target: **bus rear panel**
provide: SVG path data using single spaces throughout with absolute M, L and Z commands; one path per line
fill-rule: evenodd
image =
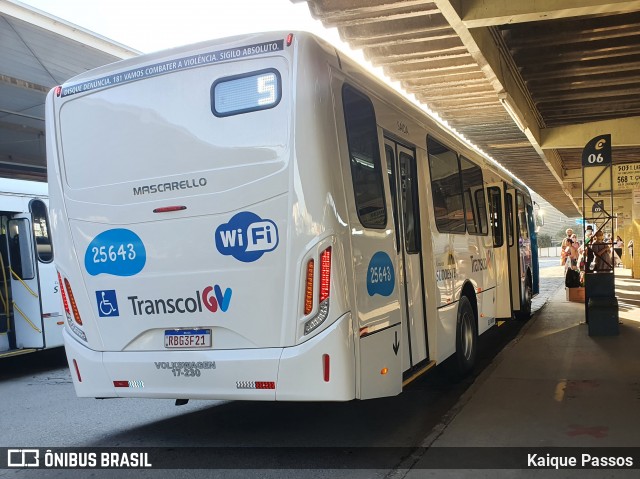
M 347 400 L 355 397 L 354 360 L 351 319 L 342 291 L 331 291 L 330 282 L 343 271 L 344 253 L 335 237 L 340 223 L 326 215 L 327 191 L 332 191 L 331 178 L 320 171 L 301 191 L 293 145 L 295 73 L 293 47 L 280 37 L 264 35 L 181 49 L 122 62 L 77 77 L 48 95 L 47 114 L 54 127 L 48 130 L 48 154 L 54 236 L 60 253 L 56 263 L 64 284 L 64 302 L 69 324 L 63 337 L 78 396 L 278 400 Z

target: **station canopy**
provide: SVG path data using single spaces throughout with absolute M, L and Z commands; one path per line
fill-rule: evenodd
M 567 216 L 580 214 L 582 193 L 581 150 L 592 137 L 611 132 L 614 164 L 640 163 L 640 2 L 616 0 L 544 0 L 533 2 L 465 0 L 291 0 L 308 3 L 312 15 L 329 27 L 337 27 L 341 37 L 355 49 L 362 49 L 368 59 L 434 111 Z M 14 0 L 0 0 L 0 176 L 46 180 L 44 104 L 47 91 L 78 73 L 140 53 L 136 51 Z M 616 202 L 631 196 L 631 189 L 616 191 Z
M 136 51 L 46 13 L 12 0 L 0 0 L 0 176 L 46 181 L 45 124 L 45 98 L 50 89 L 65 82 L 69 78 L 93 68 L 137 55 Z
M 295 2 L 306 1 L 312 15 L 328 27 L 337 27 L 342 39 L 355 49 L 361 49 L 373 65 L 383 67 L 385 73 L 437 113 L 454 128 L 495 159 L 567 216 L 580 215 L 582 196 L 581 156 L 583 148 L 592 137 L 608 133 L 612 134 L 613 164 L 640 163 L 640 1 L 584 0 L 499 1 L 492 0 L 291 0 Z M 616 202 L 631 196 L 631 188 L 615 192 Z

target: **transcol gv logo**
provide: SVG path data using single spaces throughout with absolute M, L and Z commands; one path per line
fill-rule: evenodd
M 165 315 L 209 312 L 214 313 L 219 311 L 226 312 L 229 308 L 232 295 L 232 288 L 223 288 L 219 285 L 207 286 L 201 291 L 197 290 L 192 294 L 184 297 L 170 298 L 145 298 L 135 295 L 126 296 L 134 316 Z M 115 289 L 96 291 L 96 300 L 99 316 L 104 317 L 115 317 L 120 316 Z
M 202 313 L 205 309 L 212 313 L 216 313 L 219 310 L 223 312 L 227 311 L 230 305 L 232 294 L 232 288 L 227 288 L 223 291 L 222 287 L 217 284 L 213 286 L 206 286 L 202 291 L 196 290 L 194 294 L 185 297 L 148 299 L 133 295 L 127 297 L 134 315 L 134 316 L 145 315 L 158 315 L 196 313 Z
M 229 255 L 242 262 L 252 262 L 257 260 L 265 253 L 276 249 L 279 241 L 277 226 L 273 221 L 261 218 L 252 212 L 241 212 L 233 216 L 228 223 L 220 225 L 216 230 L 215 235 L 216 248 L 222 255 Z

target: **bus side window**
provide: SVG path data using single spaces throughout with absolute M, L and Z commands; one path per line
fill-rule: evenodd
M 502 216 L 501 193 L 499 188 L 495 187 L 489 187 L 487 189 L 489 200 L 489 209 L 491 228 L 493 239 L 493 247 L 500 247 L 504 244 L 502 221 Z
M 35 199 L 30 202 L 30 209 L 33 221 L 33 232 L 36 244 L 37 257 L 40 262 L 45 263 L 50 263 L 53 259 L 53 251 L 51 239 L 49 235 L 49 223 L 46 204 L 41 200 Z
M 444 233 L 464 234 L 466 230 L 465 212 L 459 163 L 457 153 L 430 137 L 427 137 L 427 148 L 430 174 L 431 178 L 431 186 L 435 220 L 438 231 Z
M 27 219 L 22 218 L 20 219 L 14 219 L 9 221 L 9 246 L 11 269 L 22 279 L 33 279 L 35 275 L 35 266 L 32 259 L 29 223 Z
M 358 217 L 363 226 L 369 228 L 384 229 L 387 224 L 387 215 L 381 167 L 380 148 L 378 139 L 375 113 L 372 102 L 364 95 L 348 85 L 343 85 L 343 104 L 355 200 Z
M 460 156 L 461 174 L 462 178 L 465 204 L 467 230 L 470 234 L 487 235 L 486 214 L 484 197 L 482 168 L 463 156 Z
M 528 223 L 524 197 L 523 197 L 522 193 L 518 191 L 516 196 L 517 200 L 518 220 L 519 231 L 520 237 L 524 240 L 530 239 L 529 238 Z
M 401 193 L 403 200 L 402 204 L 403 210 L 402 212 L 405 231 L 405 248 L 408 253 L 420 253 L 420 232 L 417 175 L 417 166 L 415 160 L 404 152 L 401 152 L 399 157 L 402 189 Z
M 513 196 L 508 192 L 505 196 L 505 209 L 507 232 L 508 246 L 510 247 L 514 245 L 514 235 L 513 220 L 514 216 L 513 203 Z

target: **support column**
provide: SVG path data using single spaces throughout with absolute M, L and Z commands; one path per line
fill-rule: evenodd
M 630 238 L 624 240 L 628 243 L 629 239 L 633 239 L 634 243 L 634 255 L 632 263 L 632 276 L 636 279 L 640 278 L 640 204 L 636 204 L 635 199 L 632 206 L 632 217 L 631 234 Z M 629 254 L 628 249 L 626 249 L 626 253 Z

